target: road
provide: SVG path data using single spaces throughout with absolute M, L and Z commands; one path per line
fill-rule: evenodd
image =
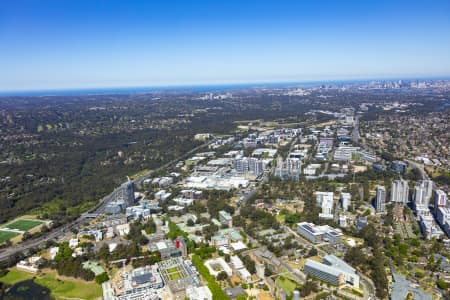
M 48 241 L 53 240 L 57 240 L 61 238 L 73 229 L 76 229 L 89 220 L 88 214 L 102 214 L 104 211 L 106 206 L 110 201 L 114 200 L 114 195 L 116 190 L 101 199 L 97 205 L 86 213 L 79 216 L 76 220 L 72 222 L 53 229 L 47 233 L 39 237 L 33 239 L 27 240 L 23 242 L 0 250 L 0 262 L 8 259 L 16 255 L 26 253 L 29 249 L 38 248 Z M 206 147 L 217 140 L 213 139 L 194 148 L 173 160 L 166 163 L 158 168 L 138 177 L 132 181 L 136 184 L 141 184 L 144 180 L 148 178 L 155 172 L 157 172 L 167 168 L 173 164 L 187 157 L 202 148 Z
M 424 165 L 411 160 L 406 160 L 407 163 L 411 166 L 419 170 L 421 174 L 423 179 L 425 180 L 429 180 L 430 178 L 424 169 Z

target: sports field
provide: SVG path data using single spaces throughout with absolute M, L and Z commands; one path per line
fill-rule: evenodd
M 31 229 L 44 223 L 43 221 L 33 220 L 20 219 L 4 226 L 5 227 L 12 229 L 16 229 L 24 231 L 27 231 Z
M 0 244 L 4 243 L 5 242 L 18 235 L 20 234 L 14 232 L 4 231 L 0 230 Z

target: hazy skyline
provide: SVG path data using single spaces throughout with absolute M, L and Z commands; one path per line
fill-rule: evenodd
M 92 1 L 18 1 L 2 1 L 0 12 L 0 91 L 79 88 L 210 84 L 256 82 L 307 81 L 406 77 L 437 77 L 450 75 L 450 1 L 308 1 L 224 1 L 219 2 L 195 1 Z

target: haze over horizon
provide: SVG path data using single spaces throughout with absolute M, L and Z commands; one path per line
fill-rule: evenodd
M 273 82 L 297 82 L 306 81 L 433 77 L 450 77 L 450 34 L 450 1 L 380 1 L 367 3 L 363 1 L 317 1 L 308 3 L 265 1 L 232 1 L 211 3 L 206 1 L 187 3 L 180 1 L 153 2 L 141 1 L 79 1 L 9 1 L 3 5 L 0 15 L 0 61 L 2 68 L 0 79 L 0 91 L 156 86 Z

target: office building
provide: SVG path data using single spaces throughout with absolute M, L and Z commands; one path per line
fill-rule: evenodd
M 319 218 L 332 219 L 333 217 L 333 212 L 334 198 L 333 200 L 334 195 L 333 192 L 323 192 L 317 191 L 316 194 L 316 206 L 318 206 L 322 208 L 321 213 L 319 213 Z
M 386 197 L 386 191 L 384 186 L 377 186 L 375 202 L 375 207 L 378 213 L 379 212 L 383 212 L 385 211 Z
M 235 171 L 239 174 L 250 175 L 259 176 L 263 174 L 266 166 L 265 165 L 263 161 L 256 158 L 255 158 L 241 157 L 243 158 L 238 158 L 234 160 L 234 165 Z
M 347 211 L 350 205 L 351 201 L 351 195 L 352 194 L 343 192 L 340 197 L 342 207 L 344 211 Z
M 342 240 L 343 234 L 340 230 L 327 225 L 319 226 L 312 223 L 302 222 L 297 224 L 297 231 L 299 234 L 313 243 L 329 242 L 333 244 L 340 242 Z
M 124 201 L 126 207 L 134 205 L 135 201 L 134 194 L 134 184 L 132 181 L 128 180 L 128 181 L 122 184 L 118 189 L 114 191 L 114 199 L 117 203 L 118 202 Z
M 164 286 L 164 282 L 156 264 L 155 265 L 142 267 L 134 269 L 128 272 L 123 272 L 121 277 L 123 281 L 120 281 L 120 288 L 115 288 L 111 285 L 111 281 L 102 284 L 103 292 L 103 299 L 110 300 L 128 300 L 147 299 L 154 300 L 159 299 L 158 294 L 158 289 L 160 289 Z
M 339 286 L 347 284 L 353 287 L 359 287 L 359 275 L 357 275 L 355 269 L 346 263 L 342 260 L 333 255 L 328 255 L 323 258 L 323 263 L 321 263 L 307 258 L 304 268 L 304 273 L 334 285 Z
M 288 158 L 284 160 L 280 157 L 278 160 L 276 169 L 275 170 L 275 176 L 280 178 L 284 180 L 299 180 L 301 172 L 302 164 L 302 163 L 301 159 L 296 157 Z
M 149 243 L 148 247 L 150 252 L 153 252 L 158 251 L 160 254 L 161 258 L 165 259 L 169 258 L 180 257 L 183 255 L 180 241 L 175 243 L 173 241 L 169 240 L 163 240 L 153 243 Z
M 190 300 L 212 300 L 212 294 L 208 287 L 207 286 L 203 286 L 197 287 L 191 286 L 186 289 L 186 298 L 188 298 Z
M 336 161 L 349 161 L 351 160 L 353 155 L 360 149 L 359 147 L 347 146 L 341 145 L 335 150 L 333 159 Z
M 327 219 L 331 219 L 334 217 L 333 212 L 333 207 L 334 203 L 333 199 L 327 198 L 326 198 L 322 201 L 321 206 L 321 213 L 319 213 L 319 217 L 322 218 Z
M 405 204 L 408 202 L 409 198 L 409 189 L 408 182 L 405 180 L 395 180 L 392 182 L 391 195 L 391 202 Z
M 187 248 L 187 244 L 185 240 L 182 236 L 178 236 L 175 241 L 175 245 L 176 249 L 178 249 L 181 253 L 183 257 L 186 257 L 188 253 Z
M 407 168 L 407 164 L 405 162 L 401 161 L 393 161 L 391 164 L 391 170 L 392 170 L 399 173 L 404 174 L 406 172 Z
M 316 193 L 315 191 L 316 197 L 316 206 L 322 206 L 322 203 L 325 202 L 332 202 L 333 200 L 334 195 L 333 192 L 325 192 L 317 191 Z

